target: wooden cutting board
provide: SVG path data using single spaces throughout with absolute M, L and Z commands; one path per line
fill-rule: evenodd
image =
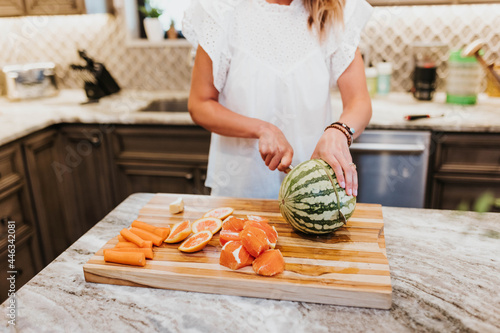
M 148 260 L 145 268 L 103 262 L 103 249 L 115 247 L 117 237 L 110 240 L 83 266 L 86 281 L 90 282 L 181 290 L 197 292 L 244 296 L 319 303 L 387 309 L 391 308 L 392 296 L 390 270 L 386 254 L 381 205 L 359 204 L 346 226 L 339 229 L 332 235 L 325 237 L 298 235 L 281 216 L 277 200 L 238 199 L 191 195 L 158 194 L 139 211 L 138 219 L 157 226 L 165 226 L 188 219 L 194 221 L 210 209 L 227 206 L 235 208 L 234 216 L 243 217 L 248 214 L 266 217 L 279 233 L 277 247 L 283 254 L 286 265 L 285 272 L 274 277 L 257 276 L 250 266 L 234 271 L 219 265 L 220 245 L 217 233 L 203 251 L 191 254 L 183 253 L 177 250 L 178 244 L 166 244 L 154 249 L 154 260 Z M 185 212 L 175 215 L 169 214 L 169 204 L 180 196 L 184 198 Z

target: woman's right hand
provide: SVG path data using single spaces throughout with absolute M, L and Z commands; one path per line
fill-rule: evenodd
M 269 123 L 262 127 L 259 137 L 259 151 L 263 160 L 270 170 L 276 170 L 276 168 L 280 171 L 285 171 L 290 166 L 293 156 L 293 147 L 290 145 L 282 131 L 277 127 Z

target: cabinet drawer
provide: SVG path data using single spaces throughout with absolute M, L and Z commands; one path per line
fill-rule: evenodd
M 7 236 L 7 221 L 15 221 L 18 228 L 21 226 L 26 224 L 27 222 L 23 213 L 24 204 L 23 197 L 23 191 L 22 185 L 18 185 L 0 193 L 0 240 Z
M 435 170 L 439 172 L 450 172 L 471 173 L 500 174 L 500 135 L 494 134 L 449 134 L 436 138 L 436 155 Z
M 500 176 L 483 176 L 475 175 L 465 176 L 461 174 L 450 174 L 446 173 L 436 175 L 433 180 L 432 203 L 432 208 L 439 209 L 445 209 L 454 210 L 458 209 L 460 204 L 465 203 L 472 210 L 478 198 L 488 192 L 492 193 L 496 198 L 500 197 Z M 492 211 L 499 212 L 498 208 L 492 207 Z
M 170 126 L 154 127 L 135 127 L 118 127 L 113 133 L 113 143 L 114 157 L 119 159 L 149 161 L 176 161 L 180 159 L 185 161 L 200 162 L 207 162 L 210 142 L 210 133 L 202 128 L 194 126 Z
M 21 238 L 16 233 L 15 252 L 14 260 L 15 271 L 17 271 L 15 282 L 15 288 L 16 292 L 33 277 L 35 276 L 38 271 L 37 263 L 34 254 L 37 249 L 35 249 L 35 243 L 31 235 L 26 235 Z M 11 275 L 7 272 L 12 270 L 9 266 L 9 260 L 7 248 L 2 250 L 0 257 L 0 302 L 3 302 L 7 298 L 10 284 L 10 281 L 6 279 Z
M 13 146 L 9 146 L 6 148 L 0 149 L 0 192 L 2 189 L 2 187 L 8 186 L 13 183 L 21 179 L 21 169 L 21 159 L 19 146 L 15 145 Z

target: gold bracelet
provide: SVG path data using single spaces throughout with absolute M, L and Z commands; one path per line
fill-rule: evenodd
M 350 147 L 352 142 L 352 137 L 348 131 L 348 130 L 343 127 L 342 126 L 335 123 L 333 123 L 325 128 L 325 131 L 331 128 L 332 128 L 336 129 L 340 131 L 345 135 L 347 139 L 348 147 Z

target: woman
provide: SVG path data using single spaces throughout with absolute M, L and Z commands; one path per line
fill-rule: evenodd
M 189 101 L 189 111 L 194 122 L 212 132 L 206 185 L 212 188 L 212 195 L 257 198 L 277 198 L 281 182 L 285 175 L 283 171 L 310 158 L 321 158 L 332 166 L 339 182 L 349 195 L 357 195 L 357 173 L 348 148 L 352 136 L 349 130 L 354 129 L 354 138 L 360 134 L 371 118 L 371 104 L 367 89 L 362 58 L 357 47 L 361 32 L 373 9 L 363 0 L 192 0 L 192 6 L 187 10 L 183 23 L 183 33 L 189 41 L 198 46 L 194 63 Z M 338 124 L 325 128 L 331 123 L 330 86 L 338 84 L 343 103 L 343 111 Z

